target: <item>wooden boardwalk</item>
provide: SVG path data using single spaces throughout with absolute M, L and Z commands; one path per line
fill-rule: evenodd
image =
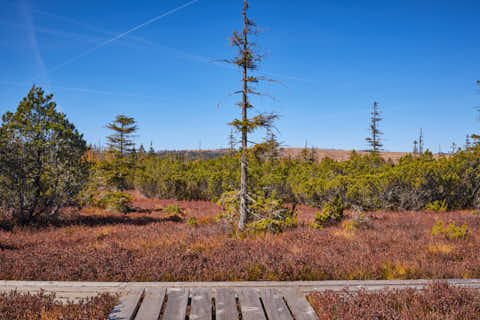
M 308 292 L 315 291 L 333 290 L 337 291 L 345 289 L 354 290 L 371 290 L 412 288 L 421 289 L 433 280 L 368 280 L 366 281 L 306 281 L 284 282 L 180 282 L 167 283 L 163 282 L 58 282 L 42 281 L 0 281 L 0 291 L 16 290 L 20 292 L 36 292 L 43 290 L 48 293 L 55 292 L 58 300 L 76 300 L 97 295 L 104 292 L 121 294 L 118 302 L 108 319 L 113 320 L 129 320 L 152 319 L 170 320 L 181 319 L 198 320 L 202 319 L 229 320 L 266 320 L 293 320 L 304 320 L 318 319 L 305 297 Z M 480 289 L 480 279 L 450 279 L 445 281 L 452 285 L 462 286 Z
M 311 320 L 318 319 L 313 309 L 306 299 L 304 294 L 293 288 L 204 288 L 147 288 L 143 290 L 134 290 L 121 297 L 118 303 L 109 316 L 109 320 L 198 320 L 242 320 Z

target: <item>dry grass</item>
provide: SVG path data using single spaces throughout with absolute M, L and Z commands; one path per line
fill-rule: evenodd
M 300 206 L 299 217 L 301 224 L 298 228 L 276 235 L 258 233 L 254 238 L 241 239 L 232 237 L 227 227 L 213 221 L 220 209 L 214 204 L 207 202 L 184 202 L 169 200 L 154 200 L 137 197 L 135 205 L 146 209 L 177 204 L 185 213 L 185 218 L 178 222 L 169 221 L 166 212 L 157 211 L 125 215 L 87 210 L 78 215 L 74 214 L 55 226 L 37 229 L 29 228 L 15 228 L 11 231 L 0 231 L 0 279 L 31 280 L 146 281 L 220 281 L 243 280 L 317 280 L 340 279 L 475 278 L 480 278 L 480 218 L 468 212 L 431 214 L 420 212 L 386 212 L 368 213 L 370 228 L 347 231 L 340 225 L 318 230 L 310 228 L 307 224 L 312 221 L 315 209 Z M 431 235 L 431 230 L 438 219 L 445 221 L 455 221 L 457 225 L 467 224 L 471 234 L 466 240 L 448 240 L 443 237 Z M 192 226 L 186 221 L 191 217 L 208 222 Z M 347 218 L 353 215 L 347 212 Z
M 313 293 L 307 297 L 322 320 L 333 319 L 343 319 L 347 320 L 360 319 L 390 319 L 394 320 L 421 319 L 459 319 L 480 319 L 480 290 L 454 287 L 443 283 L 433 283 L 421 291 L 413 289 L 394 290 L 371 293 L 365 291 L 355 292 L 334 292 L 330 291 Z
M 62 303 L 55 300 L 55 295 L 42 293 L 36 294 L 22 294 L 15 291 L 8 293 L 0 293 L 0 320 L 55 320 L 59 319 L 66 320 L 104 320 L 116 304 L 117 297 L 109 294 L 103 294 L 93 298 L 85 299 L 77 303 L 70 303 L 72 302 Z

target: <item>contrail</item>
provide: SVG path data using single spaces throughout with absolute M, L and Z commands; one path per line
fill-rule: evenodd
M 49 12 L 43 11 L 44 10 L 33 9 L 32 12 L 49 17 L 53 17 L 53 18 L 79 26 L 96 33 L 101 33 L 110 37 L 118 34 L 117 32 L 113 32 L 85 23 L 69 17 L 63 16 Z M 144 39 L 133 36 L 130 36 L 126 38 L 132 40 L 148 45 L 152 45 L 152 42 Z
M 194 4 L 201 0 L 193 0 L 178 7 L 168 11 L 165 13 L 151 19 L 135 27 L 112 38 L 107 40 L 92 48 L 76 56 L 71 58 L 64 62 L 48 70 L 49 72 L 53 72 L 87 55 L 88 55 L 112 42 L 116 41 L 137 30 L 153 23 L 174 13 Z
M 68 87 L 62 86 L 52 85 L 53 89 L 56 89 L 72 91 L 105 95 L 119 96 L 126 97 L 140 98 L 151 99 L 159 99 L 157 96 L 141 95 L 135 93 L 123 92 L 118 92 L 102 90 L 86 88 L 74 87 Z M 5 85 L 9 86 L 24 87 L 28 87 L 33 84 L 28 83 L 24 83 L 12 81 L 8 81 L 0 80 L 0 86 Z M 160 98 L 160 100 L 170 102 L 178 100 L 175 100 Z M 36 85 L 42 85 L 42 82 Z M 51 90 L 48 91 L 51 93 Z
M 39 68 L 40 68 L 41 76 L 47 83 L 48 90 L 50 87 L 50 81 L 48 75 L 48 71 L 45 64 L 40 51 L 37 40 L 36 35 L 35 28 L 31 12 L 31 9 L 24 0 L 21 0 L 20 4 L 26 27 L 28 40 L 31 47 L 33 51 L 34 57 Z

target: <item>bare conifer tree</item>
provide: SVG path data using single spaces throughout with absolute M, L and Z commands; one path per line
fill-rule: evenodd
M 467 133 L 465 141 L 465 150 L 469 150 L 471 147 L 470 137 Z
M 418 144 L 419 142 L 419 154 L 423 154 L 424 146 L 424 142 L 423 131 L 421 127 L 420 131 L 419 140 Z
M 455 142 L 452 142 L 452 143 L 450 147 L 450 154 L 455 154 L 458 150 L 458 148 Z
M 243 23 L 243 27 L 241 32 L 234 31 L 231 40 L 231 46 L 238 48 L 238 55 L 232 59 L 222 60 L 239 67 L 242 72 L 242 89 L 233 93 L 242 95 L 242 100 L 237 104 L 241 110 L 241 119 L 235 119 L 230 123 L 241 135 L 241 182 L 239 195 L 240 199 L 240 214 L 238 226 L 239 230 L 243 230 L 248 222 L 249 212 L 249 201 L 253 201 L 248 194 L 248 163 L 247 159 L 248 139 L 248 134 L 259 128 L 268 128 L 272 126 L 274 121 L 278 116 L 274 114 L 259 114 L 249 118 L 248 111 L 253 108 L 250 97 L 253 95 L 262 95 L 257 90 L 255 86 L 262 81 L 272 81 L 263 77 L 258 77 L 252 74 L 256 71 L 264 56 L 258 52 L 257 44 L 252 40 L 260 31 L 254 21 L 248 18 L 247 13 L 249 8 L 249 4 L 247 0 L 243 0 L 243 7 L 241 12 Z
M 479 145 L 480 141 L 480 135 L 474 134 L 473 133 L 470 137 L 474 140 L 473 145 L 475 147 L 477 147 Z M 480 87 L 480 80 L 477 80 L 476 82 Z M 478 112 L 480 112 L 480 106 L 478 106 L 477 109 Z
M 228 137 L 228 142 L 229 152 L 233 153 L 235 151 L 237 142 L 236 137 L 235 137 L 233 129 L 232 128 Z
M 265 153 L 266 159 L 267 159 L 271 161 L 275 160 L 279 158 L 279 153 L 280 143 L 277 138 L 276 134 L 273 132 L 272 128 L 267 128 L 266 137 L 265 136 L 266 154 Z
M 414 145 L 413 149 L 413 153 L 414 155 L 418 154 L 418 141 L 416 140 L 415 139 L 413 143 Z
M 383 144 L 382 144 L 379 136 L 383 134 L 379 129 L 378 123 L 384 118 L 379 117 L 381 116 L 378 106 L 378 102 L 375 101 L 373 104 L 373 109 L 371 113 L 371 121 L 370 128 L 369 128 L 371 136 L 365 139 L 371 147 L 370 151 L 373 152 L 377 152 L 382 150 Z

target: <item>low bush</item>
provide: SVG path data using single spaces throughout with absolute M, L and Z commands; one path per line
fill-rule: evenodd
M 275 233 L 281 232 L 288 228 L 295 228 L 298 224 L 297 218 L 294 211 L 295 207 L 290 209 L 283 205 L 283 201 L 277 198 L 274 191 L 269 197 L 263 194 L 256 194 L 251 198 L 249 207 L 250 213 L 250 219 L 247 226 L 252 231 L 269 231 Z M 217 216 L 217 219 L 226 221 L 234 227 L 238 223 L 239 215 L 240 199 L 237 192 L 225 192 L 217 203 L 222 207 L 223 213 Z
M 249 157 L 249 193 L 271 195 L 274 191 L 277 198 L 287 203 L 297 202 L 302 204 L 319 207 L 325 206 L 335 195 L 340 195 L 346 208 L 355 207 L 365 210 L 422 210 L 426 208 L 442 211 L 469 208 L 480 206 L 480 146 L 450 156 L 435 157 L 429 151 L 419 156 L 405 156 L 396 163 L 384 159 L 374 153 L 362 156 L 352 151 L 349 160 L 337 161 L 327 158 L 317 162 L 308 160 L 294 159 L 263 160 L 253 155 Z M 166 157 L 150 156 L 139 158 L 134 176 L 134 186 L 146 196 L 182 200 L 202 200 L 213 201 L 221 198 L 224 193 L 240 189 L 240 169 L 238 153 L 207 160 L 189 160 Z
M 102 294 L 92 298 L 83 299 L 77 303 L 70 302 L 62 303 L 55 300 L 55 294 L 47 294 L 43 292 L 36 294 L 25 294 L 14 291 L 0 293 L 0 320 L 48 320 L 52 319 L 73 320 L 101 320 L 106 319 L 114 306 L 118 297 L 110 294 Z
M 404 279 L 480 278 L 480 239 L 477 235 L 480 229 L 478 218 L 470 213 L 448 212 L 442 214 L 443 221 L 455 221 L 460 227 L 465 223 L 472 234 L 466 241 L 445 240 L 443 235 L 431 236 L 430 232 L 438 217 L 434 215 L 414 212 L 373 212 L 368 214 L 370 228 L 360 229 L 350 236 L 339 226 L 328 227 L 322 233 L 307 226 L 316 210 L 300 205 L 296 210 L 299 226 L 274 235 L 264 231 L 253 237 L 232 237 L 227 223 L 211 223 L 222 210 L 210 202 L 180 202 L 169 200 L 148 199 L 151 208 L 176 204 L 189 213 L 185 218 L 172 222 L 162 210 L 145 213 L 132 212 L 127 215 L 105 212 L 98 213 L 87 211 L 63 215 L 55 228 L 14 227 L 14 232 L 0 229 L 0 279 L 12 280 L 67 281 L 241 281 L 249 280 L 270 281 L 377 279 L 397 278 Z M 199 227 L 191 227 L 186 221 L 195 216 Z M 136 199 L 135 203 L 147 208 L 146 201 Z M 203 226 L 202 221 L 209 222 Z
M 339 222 L 343 219 L 344 215 L 344 207 L 341 198 L 337 195 L 334 199 L 325 206 L 321 213 L 317 212 L 315 215 L 315 219 L 311 227 L 318 228 L 322 228 L 329 225 L 335 224 Z
M 445 283 L 435 282 L 427 286 L 424 290 L 406 289 L 383 290 L 379 292 L 353 291 L 333 292 L 335 291 L 318 292 L 310 294 L 308 298 L 320 318 L 325 320 L 342 319 L 348 320 L 361 319 L 425 319 L 429 320 L 440 319 L 480 319 L 480 290 L 451 286 Z
M 448 206 L 445 200 L 441 201 L 437 200 L 432 203 L 429 203 L 425 206 L 425 210 L 429 211 L 433 211 L 438 213 L 442 212 L 446 212 L 448 208 Z
M 170 214 L 183 214 L 183 212 L 179 206 L 175 204 L 176 205 L 168 205 L 165 209 L 164 207 L 163 211 Z
M 446 239 L 453 240 L 464 240 L 469 236 L 470 232 L 467 228 L 466 222 L 461 227 L 456 225 L 455 221 L 450 222 L 449 226 L 444 226 L 444 222 L 442 220 L 438 220 L 434 227 L 432 228 L 431 233 L 433 236 L 438 235 L 443 235 Z
M 342 226 L 346 232 L 354 232 L 358 230 L 372 228 L 372 226 L 370 222 L 370 218 L 368 218 L 365 214 L 359 213 L 361 214 L 355 214 L 351 219 L 345 220 L 342 222 Z
M 128 213 L 131 209 L 131 204 L 133 200 L 133 197 L 127 193 L 123 192 L 115 191 L 109 191 L 104 193 L 101 197 L 96 203 L 98 207 L 112 211 L 124 213 Z

